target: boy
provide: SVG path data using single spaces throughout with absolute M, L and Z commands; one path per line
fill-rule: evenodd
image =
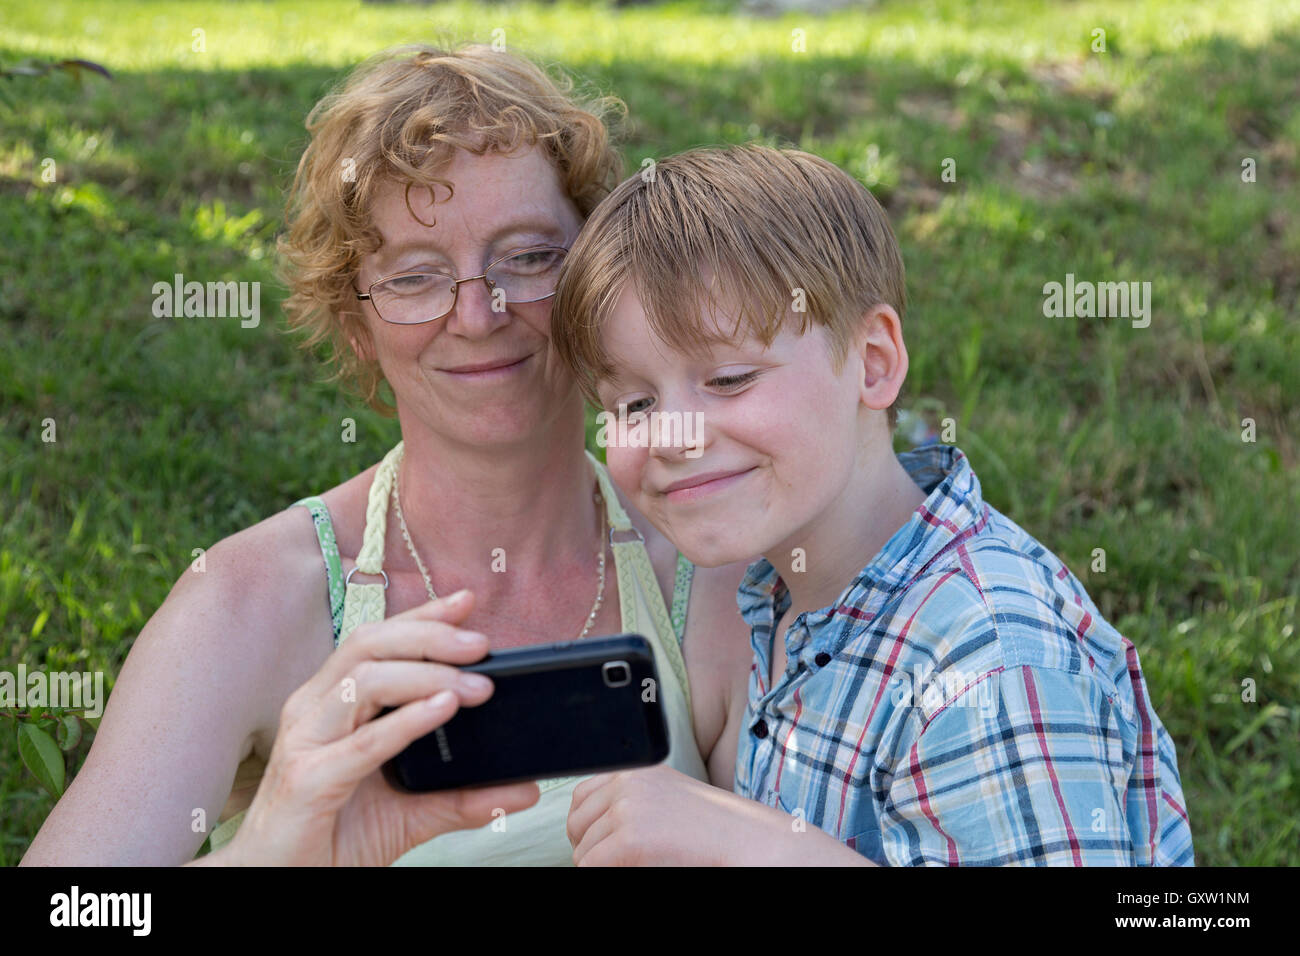
M 1054 555 L 982 499 L 979 483 L 961 450 L 937 444 L 893 454 L 894 403 L 908 368 L 900 321 L 905 299 L 902 258 L 882 208 L 862 186 L 832 164 L 805 152 L 750 146 L 688 151 L 622 183 L 594 212 L 568 256 L 553 309 L 552 341 L 588 396 L 607 410 L 649 421 L 651 441 L 607 448 L 608 471 L 638 509 L 694 563 L 712 567 L 755 556 L 737 598 L 750 627 L 755 660 L 738 748 L 735 793 L 774 809 L 794 834 L 805 820 L 875 864 L 1192 865 L 1193 854 L 1173 743 L 1152 708 L 1134 646 L 1107 624 L 1074 576 Z M 845 861 L 811 838 L 795 853 L 768 810 L 742 811 L 734 796 L 695 783 L 635 784 L 636 774 L 599 778 L 576 791 L 568 829 L 580 862 L 647 861 L 674 862 Z M 688 449 L 662 437 L 683 416 L 698 416 L 697 440 Z M 637 805 L 655 824 L 637 823 Z

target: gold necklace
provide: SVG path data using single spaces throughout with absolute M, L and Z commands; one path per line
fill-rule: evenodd
M 599 508 L 601 528 L 599 536 L 600 546 L 598 558 L 598 589 L 595 601 L 584 627 L 577 640 L 584 639 L 595 620 L 602 603 L 605 583 L 605 570 L 606 558 L 605 540 L 606 514 L 598 483 L 594 498 Z M 422 575 L 427 592 L 431 600 L 436 600 L 437 596 L 432 586 L 430 575 L 414 546 L 405 521 L 400 502 L 400 470 L 401 460 L 394 470 L 393 498 L 403 538 Z

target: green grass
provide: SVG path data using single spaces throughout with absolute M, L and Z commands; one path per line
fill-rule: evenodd
M 493 32 L 628 102 L 626 167 L 694 145 L 757 139 L 815 150 L 864 179 L 889 208 L 908 265 L 910 378 L 903 404 L 953 421 L 989 500 L 1062 556 L 1141 655 L 1154 705 L 1176 741 L 1199 864 L 1300 864 L 1300 648 L 1295 639 L 1300 556 L 1296 535 L 1300 376 L 1299 263 L 1300 6 L 1274 2 L 905 3 L 824 18 L 742 19 L 717 2 L 619 10 L 577 4 L 370 6 L 336 2 L 194 4 L 85 2 L 8 4 L 0 21 L 0 65 L 30 56 L 90 58 L 116 75 L 78 89 L 65 77 L 0 81 L 0 612 L 0 665 L 106 671 L 108 683 L 192 552 L 369 466 L 395 441 L 395 425 L 346 401 L 281 331 L 272 257 L 284 190 L 303 142 L 305 112 L 348 66 L 385 45 L 447 36 L 490 42 Z M 151 286 L 174 275 L 262 281 L 262 325 L 244 330 L 236 319 L 153 319 Z M 1151 281 L 1155 306 L 1149 329 L 1118 319 L 1044 319 L 1042 285 L 1070 272 L 1080 279 Z M 0 722 L 0 863 L 16 863 L 53 804 L 19 763 L 10 720 Z M 338 441 L 342 418 L 358 420 L 356 444 Z M 1258 182 L 1241 182 L 1242 158 L 1256 160 Z M 58 182 L 41 182 L 43 158 L 55 159 Z M 1093 29 L 1106 29 L 1107 52 L 1090 51 Z M 1241 419 L 1255 419 L 1258 441 L 1243 443 Z M 940 180 L 943 158 L 956 160 L 957 182 Z M 56 420 L 58 442 L 41 441 L 43 419 Z M 806 52 L 791 51 L 793 29 L 805 30 Z M 1095 548 L 1105 549 L 1106 571 L 1091 571 Z M 191 50 L 194 29 L 204 30 L 205 52 Z

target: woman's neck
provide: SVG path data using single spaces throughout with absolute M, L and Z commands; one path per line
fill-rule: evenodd
M 594 480 L 584 449 L 583 417 L 579 415 L 516 444 L 472 445 L 444 438 L 417 422 L 403 421 L 404 455 L 399 471 L 402 510 L 412 539 L 441 594 L 445 586 L 477 583 L 481 592 L 498 582 L 502 590 L 512 590 L 553 576 L 557 567 L 574 561 L 591 562 L 597 545 L 599 513 L 593 504 Z M 398 570 L 415 567 L 398 528 L 390 529 L 388 550 Z

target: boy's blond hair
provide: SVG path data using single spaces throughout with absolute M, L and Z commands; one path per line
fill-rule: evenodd
M 377 394 L 383 376 L 377 361 L 359 358 L 351 344 L 371 345 L 353 285 L 363 256 L 380 247 L 380 236 L 371 216 L 377 191 L 392 181 L 406 186 L 408 210 L 411 188 L 453 187 L 438 175 L 459 148 L 478 154 L 539 146 L 556 169 L 562 189 L 584 218 L 611 189 L 623 167 L 606 125 L 607 118 L 621 116 L 626 107 L 617 98 L 576 92 L 574 82 L 562 72 L 549 72 L 523 56 L 479 44 L 445 47 L 415 44 L 382 51 L 355 69 L 341 86 L 318 102 L 306 120 L 311 139 L 299 162 L 286 209 L 287 232 L 280 238 L 281 274 L 291 293 L 284 306 L 290 328 L 308 331 L 304 349 L 328 341 L 335 374 L 373 408 L 387 415 L 394 410 Z
M 877 304 L 890 304 L 902 318 L 905 305 L 905 280 L 901 252 L 883 209 L 864 186 L 833 164 L 808 152 L 754 145 L 695 149 L 664 159 L 624 181 L 596 207 L 566 259 L 552 312 L 552 341 L 560 357 L 573 369 L 585 396 L 599 406 L 595 384 L 613 372 L 601 343 L 601 328 L 630 280 L 655 335 L 682 351 L 702 351 L 720 336 L 701 324 L 699 309 L 710 315 L 735 314 L 733 337 L 743 329 L 768 346 L 780 331 L 793 308 L 803 335 L 813 322 L 828 328 L 837 373 L 864 313 Z M 892 405 L 887 413 L 892 430 L 897 415 Z

